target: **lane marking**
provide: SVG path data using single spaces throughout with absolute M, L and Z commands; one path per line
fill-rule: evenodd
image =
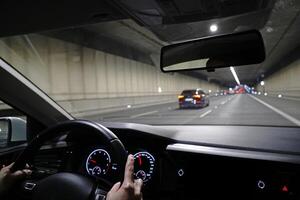
M 222 104 L 220 105 L 224 105 L 226 102 L 226 101 L 224 101 L 220 103 Z
M 135 115 L 134 115 L 130 117 L 132 119 L 147 115 L 153 114 L 159 112 L 157 111 L 152 111 L 143 113 Z
M 204 113 L 200 115 L 200 118 L 202 118 L 206 116 L 207 115 L 213 111 L 211 110 L 209 110 Z
M 300 120 L 297 119 L 286 113 L 263 101 L 259 99 L 258 98 L 251 95 L 249 96 L 251 97 L 255 100 L 264 105 L 275 112 L 291 122 L 297 125 L 298 126 L 300 126 Z
M 217 106 L 213 107 L 216 109 L 219 107 Z

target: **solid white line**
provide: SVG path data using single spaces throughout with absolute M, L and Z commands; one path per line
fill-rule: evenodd
M 286 119 L 295 124 L 298 126 L 300 126 L 300 120 L 297 119 L 286 113 L 263 101 L 259 99 L 258 98 L 251 95 L 249 96 L 251 97 L 260 103 L 264 105 L 270 109 L 277 113 Z
M 136 118 L 143 116 L 153 114 L 159 112 L 157 111 L 151 111 L 149 112 L 142 113 L 140 114 L 134 115 L 129 118 L 133 118 L 131 119 Z
M 211 110 L 209 110 L 204 113 L 200 115 L 200 118 L 202 118 L 206 116 L 207 115 L 213 111 Z

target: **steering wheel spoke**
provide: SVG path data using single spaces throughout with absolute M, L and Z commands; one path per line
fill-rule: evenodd
M 108 192 L 105 190 L 104 191 L 100 185 L 97 185 L 96 190 L 95 188 L 95 193 L 94 198 L 93 196 L 91 200 L 105 200 L 106 196 Z

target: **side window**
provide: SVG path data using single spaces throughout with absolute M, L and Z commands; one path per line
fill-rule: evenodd
M 26 133 L 26 117 L 16 110 L 4 103 L 0 101 L 0 151 L 5 148 L 16 146 L 21 144 L 26 143 L 27 134 Z
M 205 93 L 201 90 L 197 90 L 197 94 L 201 95 Z

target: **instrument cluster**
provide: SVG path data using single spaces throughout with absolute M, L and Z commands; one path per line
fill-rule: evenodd
M 118 166 L 116 164 L 112 163 L 112 157 L 108 150 L 107 150 L 103 148 L 96 148 L 89 152 L 89 153 L 85 161 L 85 167 L 86 171 L 88 174 L 97 178 L 104 178 L 108 176 L 114 171 L 116 170 Z M 152 178 L 154 174 L 156 165 L 155 161 L 155 157 L 150 153 L 147 151 L 143 150 L 141 151 L 137 151 L 133 153 L 132 153 L 134 157 L 134 174 L 133 174 L 135 179 L 142 179 L 144 183 L 145 184 L 149 182 Z

